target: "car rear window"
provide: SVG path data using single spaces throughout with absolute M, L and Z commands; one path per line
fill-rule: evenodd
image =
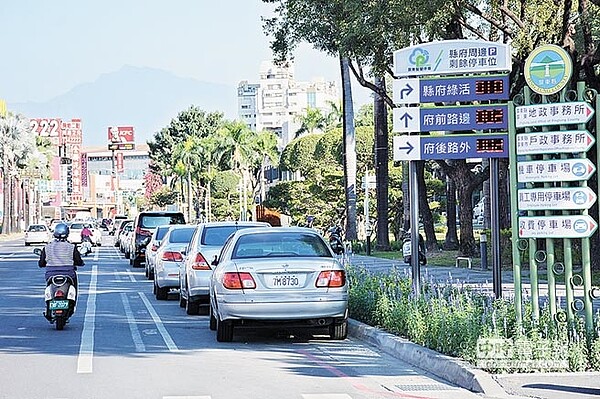
M 141 217 L 141 227 L 146 228 L 155 228 L 162 225 L 185 224 L 184 218 L 182 214 L 175 214 L 171 215 L 145 215 Z
M 188 243 L 191 239 L 192 235 L 195 230 L 195 226 L 190 228 L 183 228 L 173 229 L 170 234 L 169 237 L 169 242 L 174 243 Z
M 35 225 L 33 226 L 29 226 L 29 227 L 28 231 L 33 232 L 43 232 L 47 231 L 46 227 L 42 225 Z
M 70 227 L 70 229 L 77 230 L 82 230 L 83 228 L 83 224 L 76 223 L 78 224 L 72 224 Z
M 277 257 L 332 257 L 331 253 L 322 239 L 313 234 L 293 233 L 263 233 L 259 234 L 245 235 L 239 238 L 233 253 L 233 259 L 246 258 Z
M 156 233 L 156 240 L 162 240 L 166 234 L 168 232 L 169 228 L 168 226 L 161 226 L 163 227 L 158 227 Z
M 241 225 L 239 226 L 220 226 L 208 227 L 204 229 L 203 236 L 201 240 L 201 245 L 214 246 L 223 246 L 227 238 L 237 230 L 257 226 L 247 226 Z

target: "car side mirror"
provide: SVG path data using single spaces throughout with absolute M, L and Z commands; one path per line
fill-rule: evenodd
M 219 262 L 218 263 L 218 259 L 216 255 L 215 256 L 212 262 L 211 263 L 212 266 L 217 266 Z
M 39 248 L 34 248 L 33 251 L 33 253 L 39 256 L 41 256 L 42 250 Z

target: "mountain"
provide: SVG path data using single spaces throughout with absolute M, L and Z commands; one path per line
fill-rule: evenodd
M 166 126 L 181 111 L 193 105 L 207 112 L 222 111 L 227 119 L 235 119 L 237 115 L 237 87 L 201 81 L 190 78 L 182 78 L 163 70 L 141 67 L 124 66 L 118 71 L 101 75 L 96 81 L 79 85 L 64 94 L 42 103 L 27 102 L 23 103 L 8 103 L 8 109 L 31 118 L 59 118 L 66 120 L 79 117 L 82 121 L 84 146 L 103 146 L 108 143 L 107 128 L 114 125 L 123 126 L 134 126 L 136 143 L 143 143 L 152 138 L 155 132 Z

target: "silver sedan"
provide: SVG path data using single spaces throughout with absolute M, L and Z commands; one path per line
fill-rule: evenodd
M 336 258 L 320 234 L 313 229 L 296 227 L 277 227 L 273 228 L 251 228 L 239 230 L 227 240 L 224 246 L 212 275 L 210 289 L 210 329 L 217 331 L 217 341 L 228 342 L 233 339 L 234 328 L 243 327 L 309 328 L 316 330 L 326 330 L 332 339 L 343 339 L 347 338 L 348 296 L 348 287 L 345 268 Z

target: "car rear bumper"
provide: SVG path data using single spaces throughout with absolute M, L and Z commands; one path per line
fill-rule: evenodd
M 274 303 L 270 302 L 260 303 L 255 302 L 249 303 L 218 301 L 218 312 L 222 320 L 239 320 L 244 319 L 277 322 L 282 322 L 294 320 L 304 320 L 330 318 L 338 319 L 346 317 L 348 305 L 347 297 L 346 299 L 315 301 L 289 302 L 283 302 Z

